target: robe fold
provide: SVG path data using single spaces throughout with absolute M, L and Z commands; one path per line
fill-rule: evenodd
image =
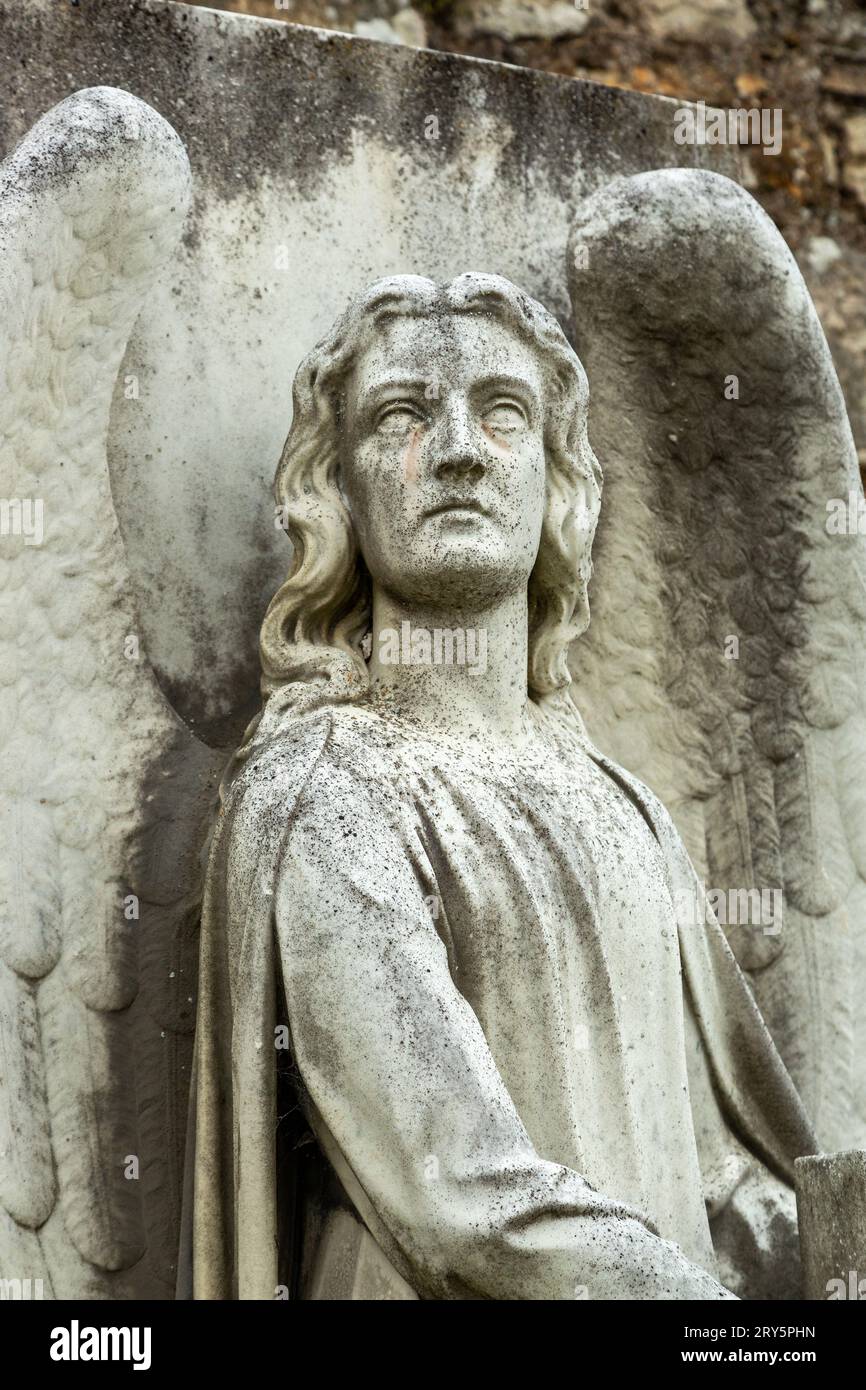
M 805 1113 L 719 926 L 676 916 L 701 890 L 672 820 L 650 790 L 595 750 L 586 736 L 533 706 L 538 742 L 518 751 L 425 737 L 362 706 L 326 706 L 300 718 L 245 766 L 231 790 L 212 845 L 203 906 L 198 1013 L 178 1296 L 210 1299 L 279 1297 L 284 1268 L 279 1239 L 287 1190 L 277 1139 L 281 1023 L 285 1018 L 298 1098 L 337 1195 L 329 1209 L 297 1218 L 291 1235 L 304 1298 L 668 1298 L 797 1297 L 798 1269 L 793 1160 L 817 1148 Z

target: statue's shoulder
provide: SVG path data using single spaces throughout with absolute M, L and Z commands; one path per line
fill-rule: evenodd
M 245 764 L 237 779 L 237 789 L 244 791 L 269 785 L 282 780 L 288 775 L 295 776 L 308 770 L 326 745 L 331 729 L 330 711 L 325 707 L 296 718 L 286 719 L 265 740 L 255 741 Z
M 355 705 L 335 704 L 319 707 L 304 714 L 287 719 L 249 757 L 232 786 L 232 801 L 271 802 L 285 807 L 287 801 L 296 800 L 303 790 L 332 785 L 336 776 L 374 784 L 381 777 L 383 758 L 387 751 L 387 741 L 383 736 L 382 721 L 371 711 Z
M 289 718 L 251 750 L 244 765 L 238 769 L 224 802 L 218 838 L 227 858 L 230 873 L 247 864 L 275 865 L 294 843 L 303 843 L 303 856 L 308 859 L 312 845 L 318 845 L 325 857 L 350 854 L 355 841 L 346 835 L 346 818 L 365 826 L 369 842 L 387 839 L 398 825 L 398 808 L 380 731 L 381 720 L 335 704 Z

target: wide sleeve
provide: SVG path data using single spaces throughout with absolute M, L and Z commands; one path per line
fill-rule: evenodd
M 733 1297 L 708 1274 L 689 1262 L 676 1245 L 657 1237 L 637 1212 L 591 1188 L 578 1173 L 536 1154 L 496 1067 L 478 1019 L 453 982 L 443 944 L 413 865 L 412 848 L 386 796 L 333 763 L 307 790 L 286 833 L 275 883 L 275 919 L 292 1046 L 310 1117 L 324 1147 L 352 1177 L 361 1214 L 380 1246 L 422 1297 L 520 1299 L 648 1299 Z
M 801 1295 L 801 1268 L 793 1174 L 796 1157 L 815 1152 L 818 1146 L 805 1111 L 772 1040 L 752 994 L 707 901 L 706 894 L 668 813 L 646 788 L 631 779 L 633 792 L 640 793 L 666 854 L 674 901 L 680 910 L 689 905 L 679 922 L 679 938 L 684 967 L 684 1003 L 690 1100 L 712 1239 L 721 1278 L 739 1297 L 749 1299 L 798 1299 Z
M 752 1300 L 799 1299 L 802 1295 L 796 1200 L 793 1188 L 773 1171 L 747 1146 L 726 1121 L 713 1086 L 706 1050 L 693 1015 L 691 1000 L 686 994 L 686 1031 L 689 1086 L 704 1192 L 713 1245 L 722 1279 L 741 1298 Z

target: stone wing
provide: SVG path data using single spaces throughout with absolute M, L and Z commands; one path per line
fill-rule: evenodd
M 94 87 L 51 109 L 0 168 L 0 504 L 2 511 L 0 599 L 0 1277 L 43 1280 L 44 1297 L 170 1297 L 174 1279 L 187 1079 L 194 1017 L 198 858 L 222 757 L 193 738 L 163 697 L 138 640 L 139 622 L 111 492 L 106 450 L 110 406 L 127 340 L 149 288 L 177 242 L 189 197 L 189 167 L 180 139 L 157 113 L 125 92 Z
M 614 181 L 586 202 L 575 220 L 568 256 L 576 344 L 591 381 L 590 435 L 606 476 L 591 592 L 593 622 L 575 652 L 575 697 L 598 744 L 648 784 L 667 803 L 706 887 L 724 892 L 728 937 L 826 1148 L 863 1144 L 866 1125 L 866 536 L 856 533 L 862 490 L 842 395 L 818 317 L 792 255 L 758 204 L 733 181 L 699 170 L 665 170 Z M 764 921 L 753 893 L 766 891 Z

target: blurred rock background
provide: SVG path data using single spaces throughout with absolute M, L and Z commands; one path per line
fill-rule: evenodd
M 783 144 L 778 156 L 764 155 L 759 147 L 743 146 L 744 180 L 781 229 L 796 255 L 822 318 L 846 395 L 862 468 L 866 471 L 866 0 L 418 0 L 410 7 L 397 0 L 222 0 L 210 0 L 210 7 L 346 31 L 372 38 L 486 58 L 722 107 L 769 107 L 783 110 Z

